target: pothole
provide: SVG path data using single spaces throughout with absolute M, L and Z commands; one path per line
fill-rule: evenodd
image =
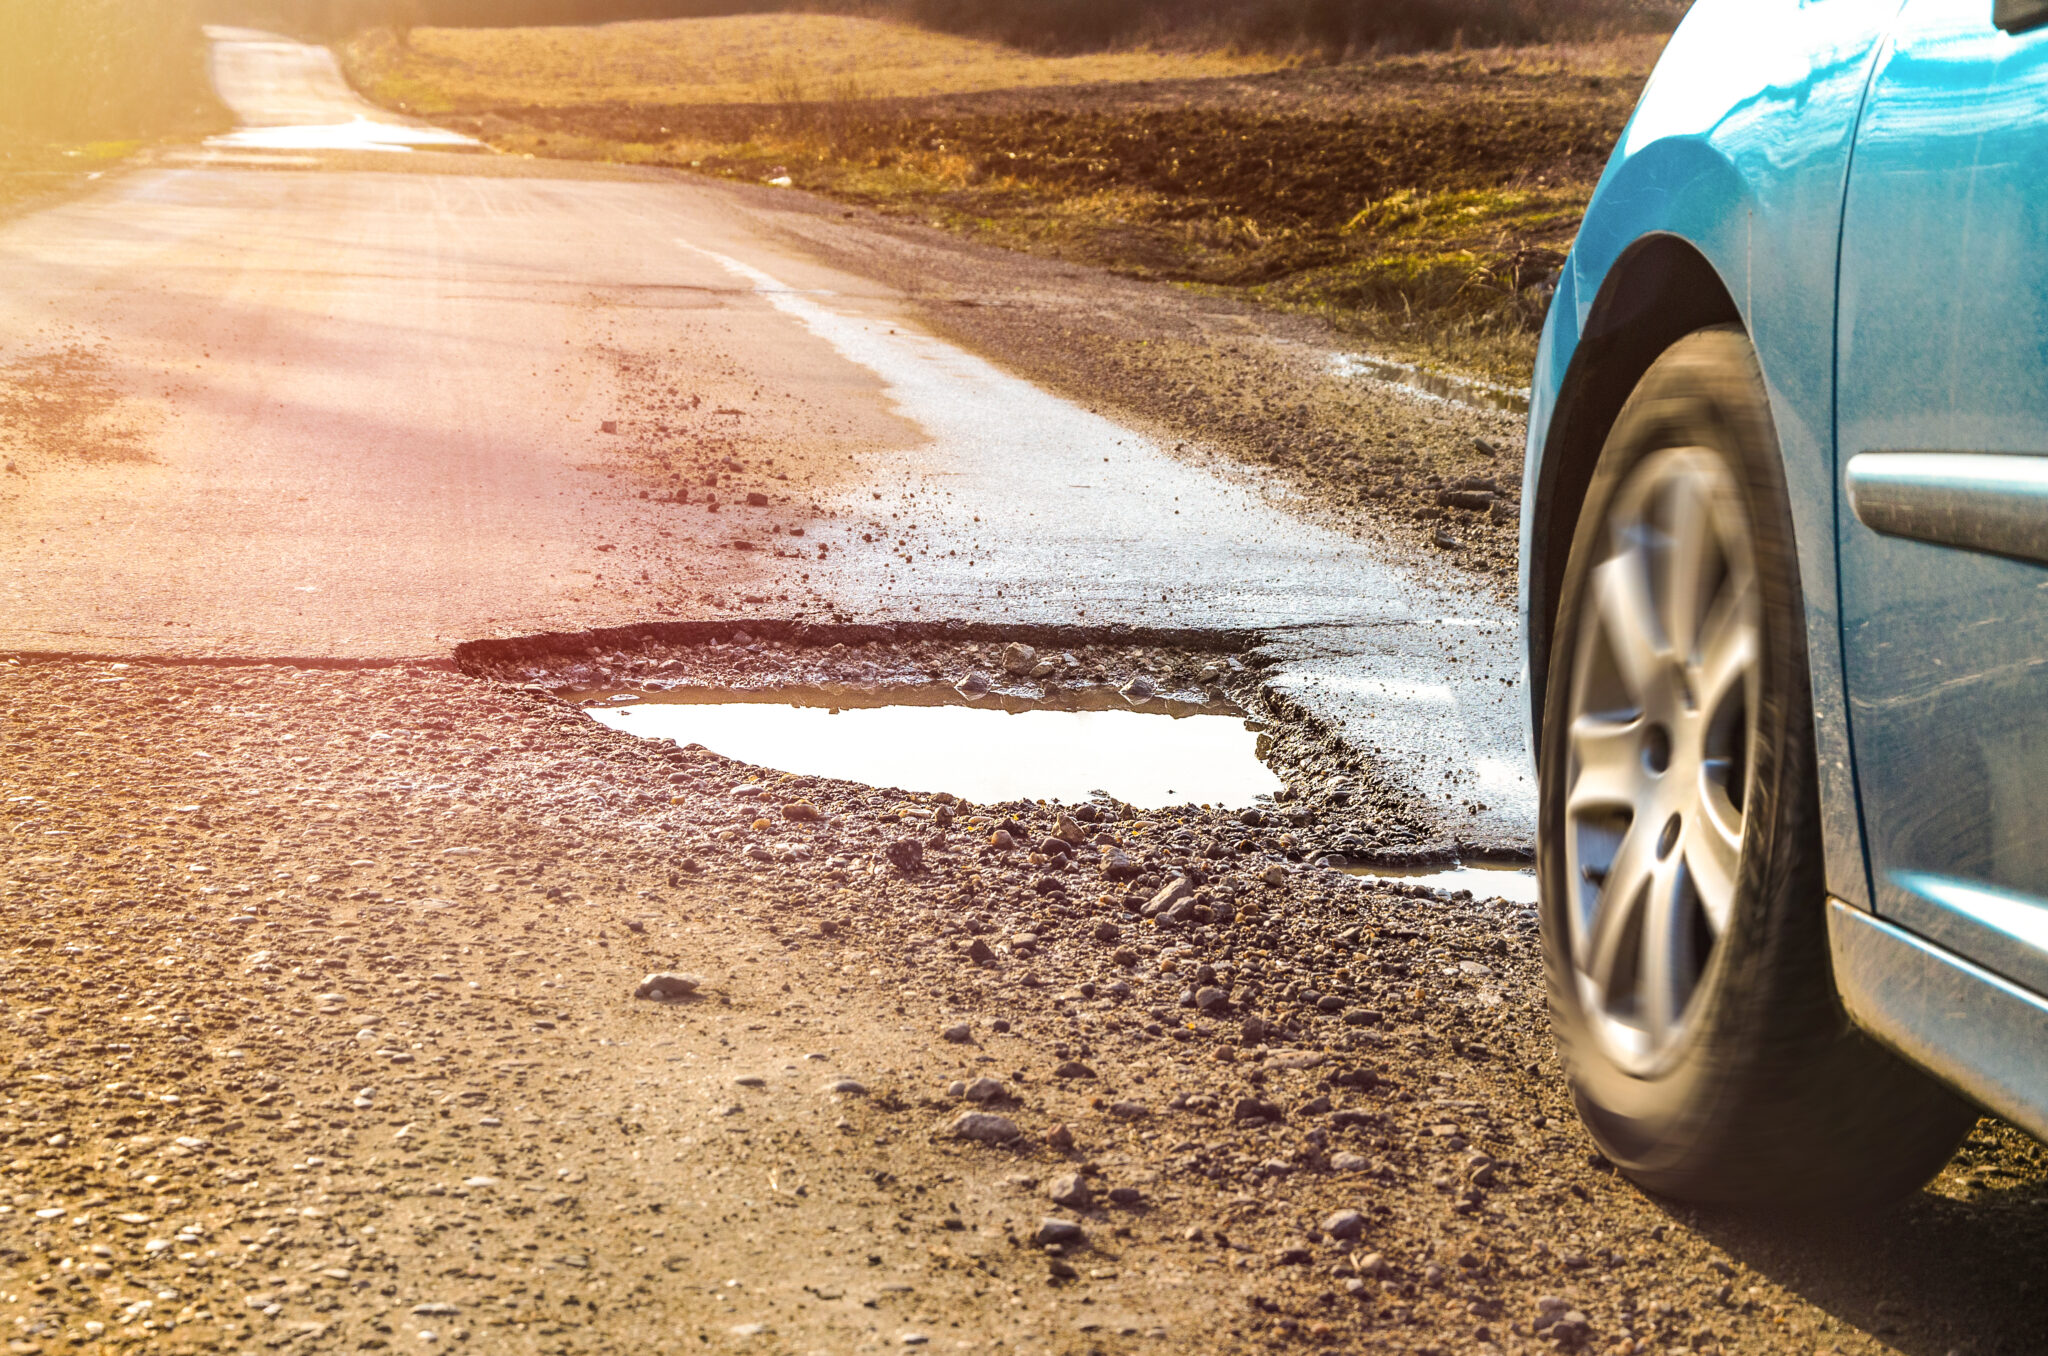
M 1260 723 L 1219 705 L 1153 697 L 1135 702 L 1113 690 L 1094 688 L 1033 700 L 1003 693 L 965 693 L 943 683 L 866 688 L 844 685 L 757 689 L 743 692 L 683 687 L 662 692 L 582 694 L 582 703 L 593 717 L 619 731 L 701 747 L 735 760 L 783 772 L 828 777 L 906 791 L 953 794 L 972 802 L 1081 801 L 1100 796 L 1137 806 L 1206 805 L 1247 808 L 1284 793 L 1285 784 L 1259 756 Z

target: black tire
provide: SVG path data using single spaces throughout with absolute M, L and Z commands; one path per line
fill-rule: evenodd
M 1739 329 L 1719 326 L 1684 337 L 1658 357 L 1626 403 L 1603 447 L 1573 537 L 1556 621 L 1540 745 L 1539 863 L 1545 960 L 1555 1035 L 1580 1114 L 1607 1157 L 1646 1190 L 1693 1202 L 1781 1210 L 1876 1208 L 1913 1191 L 1939 1170 L 1976 1117 L 1970 1106 L 1853 1028 L 1834 991 L 1826 937 L 1825 892 L 1803 604 L 1779 449 L 1755 352 Z M 1732 717 L 1700 714 L 1688 732 L 1715 726 L 1740 758 L 1702 751 L 1670 785 L 1705 785 L 1709 764 L 1739 825 L 1700 851 L 1706 867 L 1692 870 L 1680 818 L 1643 793 L 1627 812 L 1590 809 L 1608 785 L 1637 786 L 1623 750 L 1648 747 L 1642 786 L 1677 766 L 1670 732 L 1658 736 L 1649 698 L 1600 710 L 1605 693 L 1647 671 L 1648 644 L 1615 661 L 1628 627 L 1612 617 L 1648 617 L 1673 674 L 1713 644 L 1727 650 L 1738 610 L 1746 642 L 1742 686 L 1723 684 Z M 1694 538 L 1711 541 L 1722 563 L 1700 566 L 1706 548 L 1690 547 L 1685 585 L 1625 586 L 1638 555 L 1653 582 L 1679 578 L 1677 563 L 1655 574 L 1656 549 L 1675 560 L 1680 530 L 1657 534 L 1658 493 L 1685 501 Z M 1690 678 L 1665 679 L 1688 714 L 1716 700 Z M 1624 848 L 1644 811 L 1664 824 L 1651 847 Z M 1659 587 L 1693 603 L 1631 610 L 1614 598 L 1650 599 Z M 1623 729 L 1644 730 L 1641 746 L 1601 743 Z M 1682 608 L 1695 642 L 1659 620 Z M 1657 963 L 1654 990 L 1639 972 Z M 1679 903 L 1626 905 L 1623 898 Z

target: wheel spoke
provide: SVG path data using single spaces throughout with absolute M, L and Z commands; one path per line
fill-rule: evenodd
M 1573 816 L 1595 808 L 1632 808 L 1643 787 L 1641 740 L 1643 727 L 1641 719 L 1614 720 L 1598 715 L 1580 715 L 1573 723 L 1571 733 L 1575 770 L 1566 810 Z
M 1684 477 L 1675 486 L 1662 579 L 1662 615 L 1672 648 L 1681 656 L 1691 656 L 1700 637 L 1700 626 L 1710 602 L 1711 572 L 1719 557 L 1708 487 L 1701 485 L 1696 477 Z
M 1758 660 L 1753 588 L 1747 582 L 1732 578 L 1716 598 L 1705 621 L 1698 650 L 1695 691 L 1703 709 L 1715 711 L 1737 682 L 1744 681 Z
M 1716 937 L 1723 935 L 1732 916 L 1740 856 L 1741 823 L 1738 815 L 1732 824 L 1723 824 L 1718 808 L 1704 803 L 1700 812 L 1690 815 L 1684 829 L 1682 857 L 1701 907 Z M 1704 787 L 1702 801 L 1711 801 L 1712 797 Z
M 1683 898 L 1683 871 L 1675 854 L 1656 868 L 1646 893 L 1638 968 L 1637 1015 L 1653 1046 L 1662 1045 L 1677 1022 L 1689 984 L 1688 961 L 1691 949 L 1684 923 Z
M 1604 636 L 1620 673 L 1621 681 L 1632 701 L 1640 707 L 1649 693 L 1661 667 L 1661 634 L 1640 551 L 1630 550 L 1599 565 L 1591 584 Z
M 1580 963 L 1601 994 L 1603 1002 L 1608 1000 L 1623 940 L 1629 933 L 1630 914 L 1641 905 L 1645 887 L 1655 869 L 1655 829 L 1638 817 L 1624 835 L 1604 876 L 1585 935 Z

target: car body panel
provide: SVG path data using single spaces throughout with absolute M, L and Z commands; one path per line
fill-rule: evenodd
M 2010 35 L 1994 27 L 1990 5 L 1908 0 L 1866 101 L 1844 211 L 1838 311 L 1838 457 L 1857 497 L 1839 520 L 1843 645 L 1850 723 L 1876 912 L 1950 951 L 2040 992 L 2048 992 L 2048 570 L 2035 558 L 2035 536 L 2048 536 L 2048 496 L 2030 489 L 2048 473 L 2048 28 Z
M 1675 32 L 1598 187 L 1567 263 L 1546 324 L 1532 387 L 1522 546 L 1525 641 L 1549 619 L 1529 617 L 1531 571 L 1546 550 L 1568 550 L 1568 540 L 1545 541 L 1555 509 L 1545 489 L 1561 449 L 1549 445 L 1581 347 L 1598 332 L 1630 250 L 1654 236 L 1676 237 L 1705 259 L 1730 297 L 1757 351 L 1782 448 L 1806 603 L 1830 889 L 1866 905 L 1868 892 L 1847 739 L 1835 587 L 1835 473 L 1832 419 L 1835 274 L 1842 198 L 1860 106 L 1883 36 L 1897 11 L 1897 0 L 1703 0 Z

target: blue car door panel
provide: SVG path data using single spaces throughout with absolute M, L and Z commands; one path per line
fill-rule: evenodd
M 1908 0 L 1865 100 L 1846 191 L 1840 260 L 1836 450 L 1844 489 L 1837 517 L 1843 652 L 1851 739 L 1877 912 L 2035 992 L 2048 992 L 2048 187 L 2048 29 L 2027 18 L 2037 4 Z

